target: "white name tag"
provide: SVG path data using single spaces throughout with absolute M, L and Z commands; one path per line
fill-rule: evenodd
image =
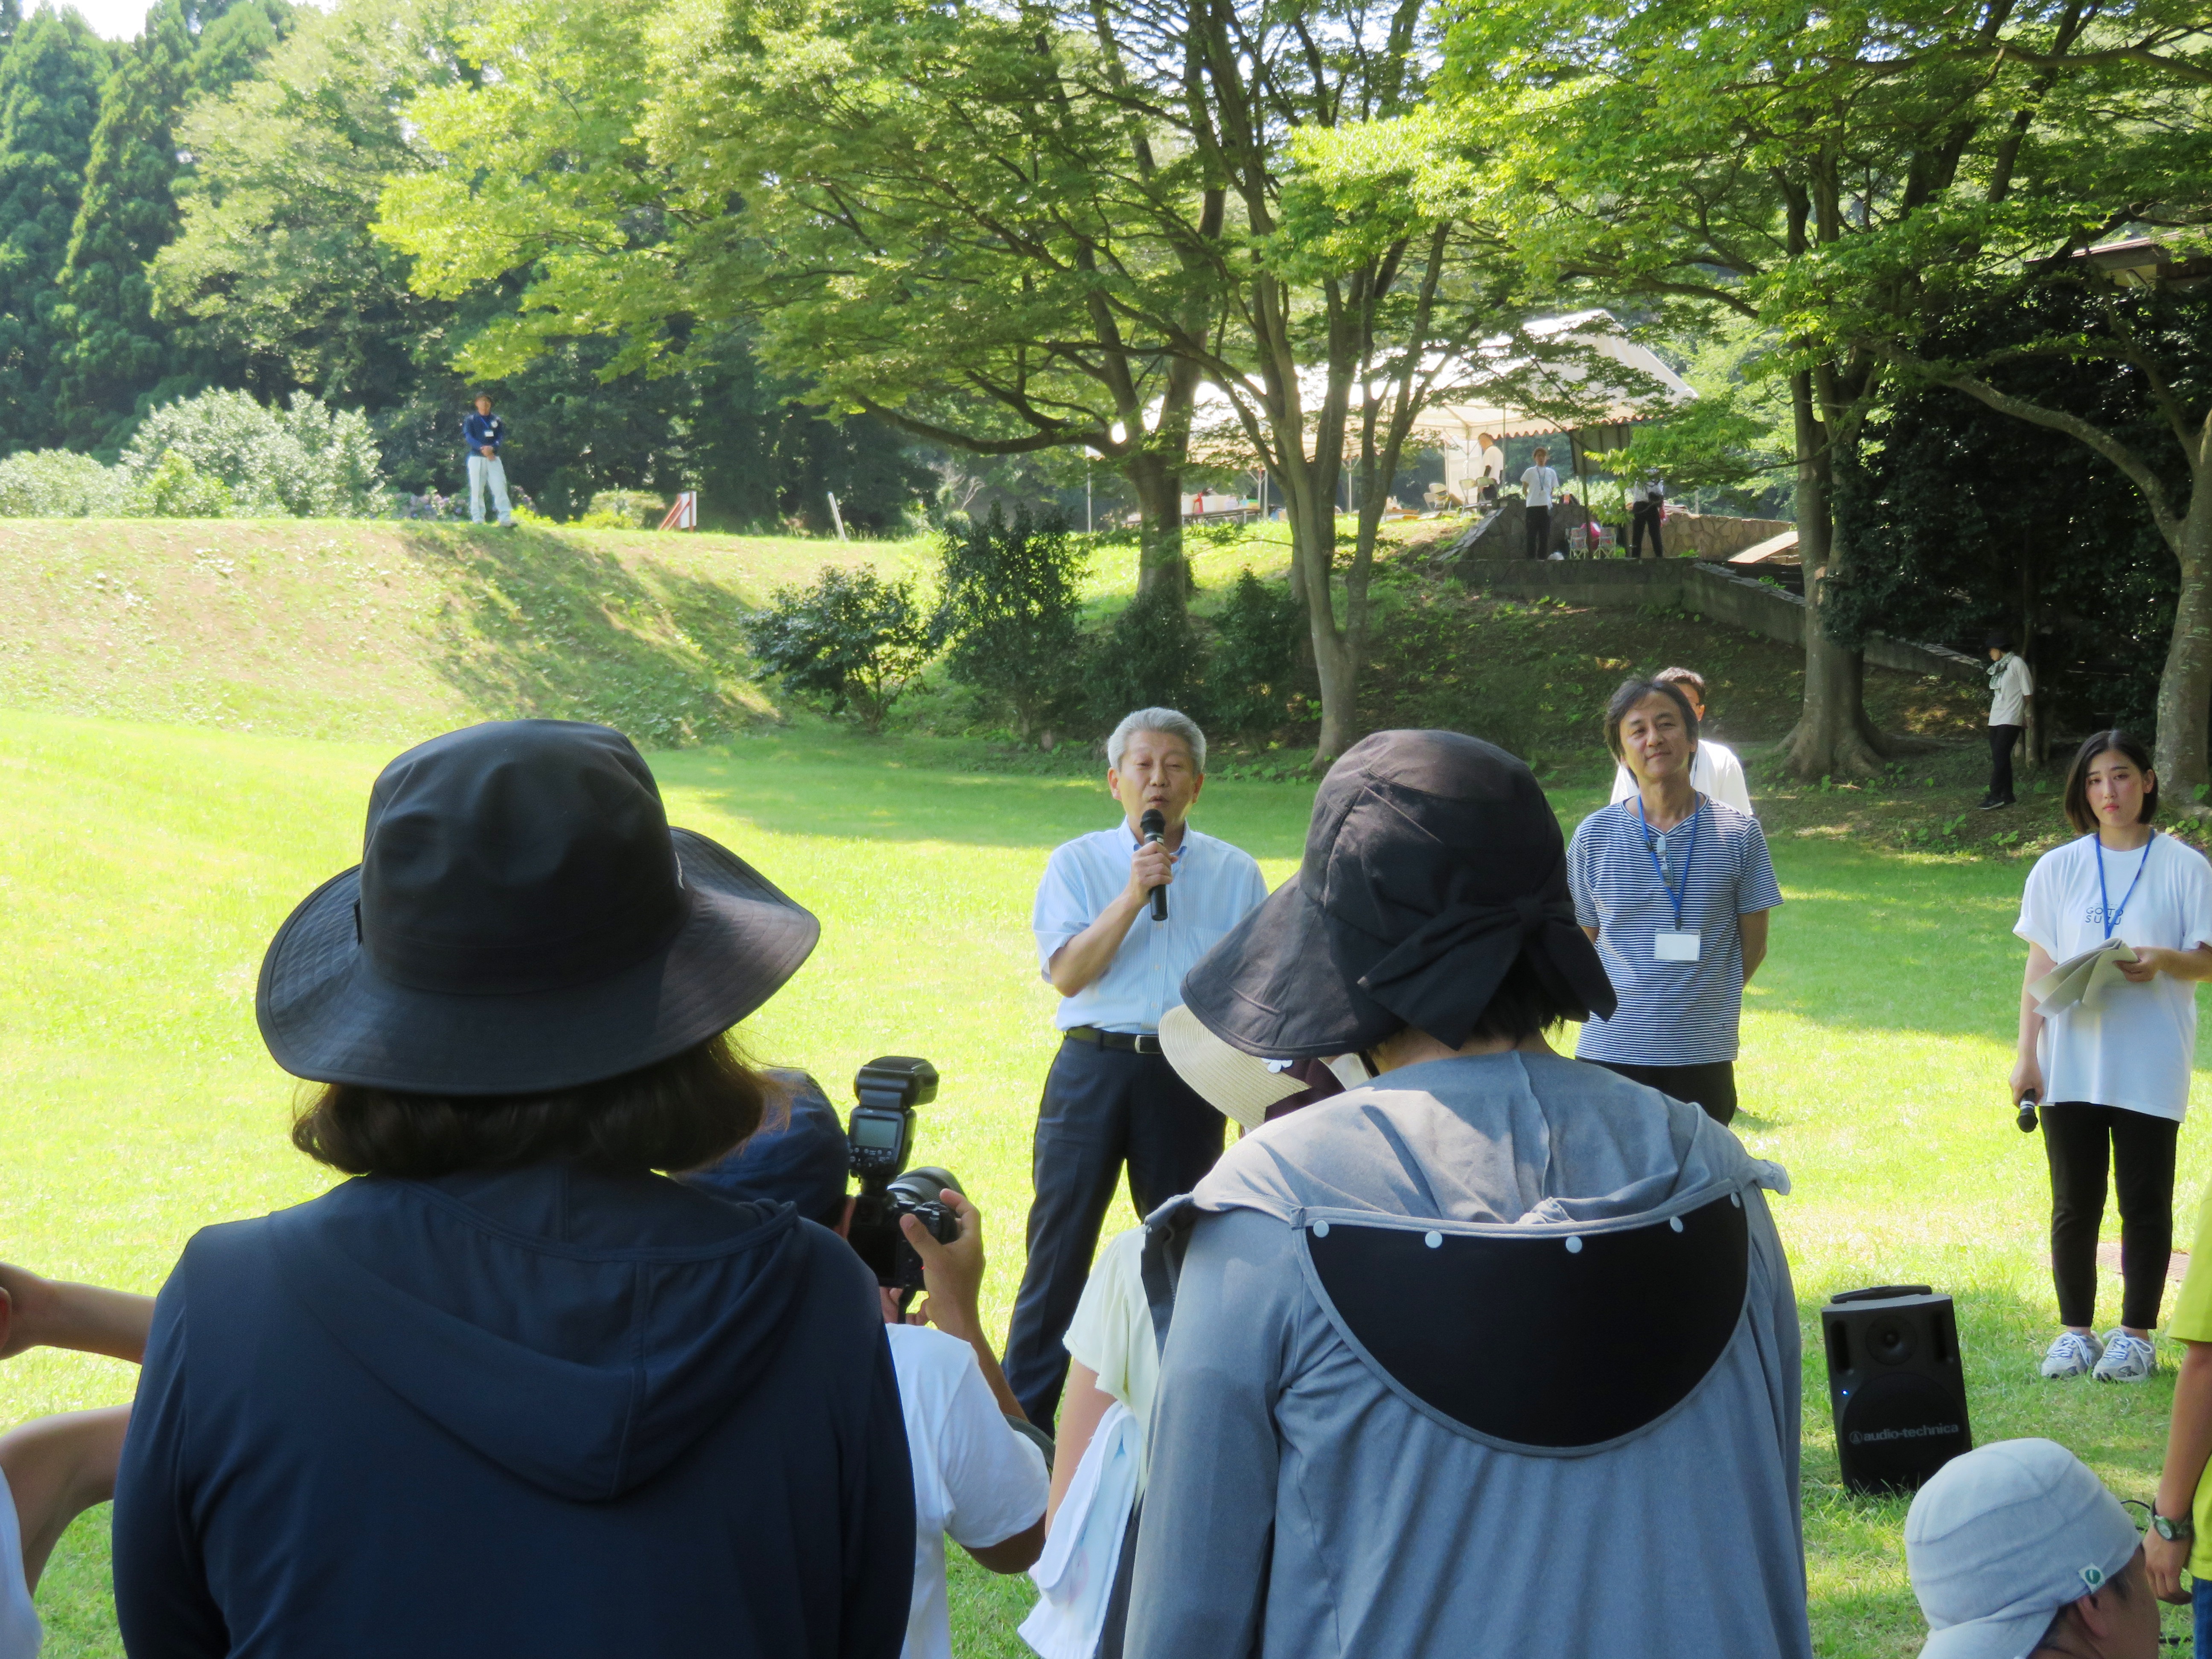
M 1661 931 L 1655 933 L 1655 959 L 1662 962 L 1682 962 L 1695 963 L 1700 959 L 1701 937 L 1698 930 Z

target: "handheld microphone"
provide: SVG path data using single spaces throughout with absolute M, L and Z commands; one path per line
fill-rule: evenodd
M 2033 1133 L 2037 1127 L 2037 1113 L 2039 1097 L 2037 1091 L 2030 1090 L 2024 1094 L 2020 1103 L 2016 1126 L 2024 1133 Z
M 1164 842 L 1165 825 L 1164 815 L 1156 808 L 1142 813 L 1139 822 L 1139 829 L 1147 842 L 1156 844 Z M 1151 889 L 1152 917 L 1155 921 L 1166 921 L 1168 914 L 1168 895 L 1164 884 Z

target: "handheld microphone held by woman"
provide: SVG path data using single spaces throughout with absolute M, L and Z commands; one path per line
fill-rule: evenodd
M 2038 1107 L 2039 1097 L 2037 1091 L 2030 1089 L 2024 1093 L 2019 1103 L 2017 1125 L 2022 1133 L 2033 1133 L 2038 1126 Z
M 1164 815 L 1156 808 L 1144 812 L 1139 818 L 1139 828 L 1148 843 L 1164 842 L 1165 825 Z M 1152 919 L 1157 921 L 1166 921 L 1168 914 L 1168 900 L 1165 884 L 1151 889 L 1151 912 Z

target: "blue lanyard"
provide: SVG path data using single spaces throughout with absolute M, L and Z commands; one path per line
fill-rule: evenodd
M 1644 849 L 1672 905 L 1676 931 L 1680 931 L 1691 870 L 1696 848 L 1696 824 L 1702 810 L 1703 796 L 1686 821 L 1689 827 L 1688 848 L 1685 852 L 1680 890 L 1668 883 L 1665 872 L 1653 843 L 1653 836 L 1638 794 L 1637 802 L 1639 821 L 1644 835 Z
M 2116 914 L 2111 909 L 2106 885 L 2100 838 L 2094 836 L 2090 839 L 2098 842 L 2094 854 L 2100 884 L 2100 911 L 2105 939 L 2110 939 L 2142 876 L 2157 832 L 2153 831 L 2151 840 L 2146 842 L 2142 860 Z

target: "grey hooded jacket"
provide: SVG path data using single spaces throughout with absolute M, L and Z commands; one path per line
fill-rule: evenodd
M 1786 1192 L 1786 1178 L 1700 1111 L 1595 1066 L 1557 1056 L 1520 1052 L 1425 1062 L 1282 1119 L 1242 1139 L 1199 1187 L 1151 1218 L 1146 1279 L 1166 1331 L 1125 1651 L 1130 1659 L 1418 1659 L 1810 1655 L 1798 1498 L 1801 1343 L 1789 1270 L 1761 1188 Z

